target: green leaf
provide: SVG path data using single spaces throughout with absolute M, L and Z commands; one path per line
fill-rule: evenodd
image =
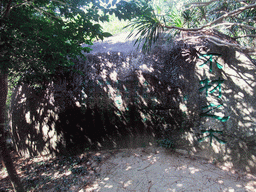
M 157 13 L 160 14 L 161 14 L 161 10 L 162 11 L 160 7 L 158 5 L 156 6 L 157 10 Z
M 108 37 L 112 36 L 112 34 L 107 32 L 103 32 L 105 33 L 102 33 L 104 37 Z

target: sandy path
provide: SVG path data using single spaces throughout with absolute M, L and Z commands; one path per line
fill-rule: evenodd
M 112 153 L 108 159 L 103 162 L 98 172 L 100 176 L 92 185 L 85 190 L 89 192 L 95 191 L 114 192 L 118 191 L 121 192 L 132 191 L 141 192 L 145 192 L 186 191 L 205 191 L 209 192 L 226 191 L 256 191 L 256 177 L 252 175 L 232 170 L 226 166 L 218 167 L 207 160 L 196 157 L 192 157 L 174 152 L 169 152 L 161 148 L 150 148 L 140 149 L 125 149 L 116 153 Z

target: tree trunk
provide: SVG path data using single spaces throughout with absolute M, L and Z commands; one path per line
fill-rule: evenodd
M 8 82 L 7 84 L 8 79 L 8 75 L 0 72 L 0 154 L 2 158 L 2 162 L 3 164 L 6 168 L 10 179 L 13 186 L 14 190 L 18 192 L 21 192 L 26 191 L 23 188 L 22 184 L 18 176 L 15 168 L 12 161 L 9 150 L 8 149 L 6 144 L 5 133 L 5 128 L 4 130 L 5 124 L 5 109 L 7 96 L 8 88 Z

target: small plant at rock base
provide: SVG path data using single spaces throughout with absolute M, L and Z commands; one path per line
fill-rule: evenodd
M 175 149 L 175 143 L 172 139 L 166 138 L 167 139 L 162 139 L 157 141 L 158 145 L 164 148 L 169 149 Z
M 86 167 L 79 167 L 75 168 L 71 168 L 71 170 L 72 174 L 83 175 L 87 174 L 88 172 Z

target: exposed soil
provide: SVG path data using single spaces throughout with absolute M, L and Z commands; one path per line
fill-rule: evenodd
M 227 165 L 223 166 L 209 160 L 187 155 L 157 147 L 146 147 L 148 148 L 126 149 L 119 149 L 85 153 L 78 156 L 53 158 L 49 157 L 37 157 L 29 159 L 14 157 L 17 170 L 25 186 L 27 191 L 84 191 L 88 192 L 101 191 L 107 192 L 122 191 L 133 191 L 140 192 L 151 191 L 151 192 L 180 191 L 256 191 L 256 178 L 254 175 L 234 170 Z M 5 169 L 3 167 L 0 172 L 0 191 L 13 191 Z

